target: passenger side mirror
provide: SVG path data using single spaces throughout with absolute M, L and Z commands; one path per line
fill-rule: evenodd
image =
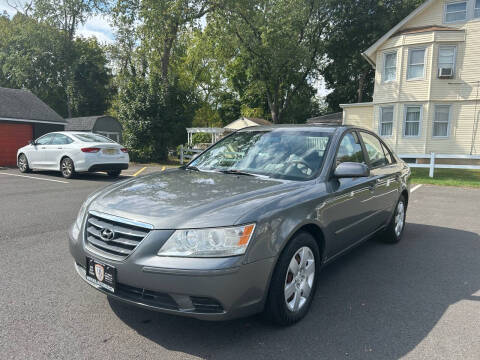
M 335 170 L 334 175 L 337 178 L 349 178 L 366 177 L 370 176 L 370 171 L 367 165 L 361 163 L 349 162 L 345 162 L 338 165 Z

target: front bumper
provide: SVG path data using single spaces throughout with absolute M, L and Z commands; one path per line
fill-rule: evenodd
M 168 258 L 154 255 L 173 231 L 154 230 L 140 243 L 132 254 L 123 261 L 116 261 L 103 258 L 86 248 L 80 231 L 70 231 L 69 235 L 70 251 L 74 258 L 76 271 L 87 283 L 113 298 L 141 307 L 162 312 L 192 317 L 204 320 L 224 320 L 251 315 L 262 311 L 275 258 L 267 259 L 243 265 L 243 257 L 207 259 Z M 87 281 L 85 277 L 86 256 L 88 256 L 117 268 L 117 292 L 113 294 Z

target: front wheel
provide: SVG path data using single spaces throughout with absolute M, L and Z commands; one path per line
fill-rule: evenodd
M 397 243 L 401 240 L 405 226 L 406 215 L 407 203 L 403 194 L 398 201 L 391 221 L 388 226 L 383 235 L 383 241 L 387 243 Z
M 29 166 L 27 157 L 23 154 L 21 154 L 18 159 L 18 167 L 20 171 L 20 172 L 25 173 L 30 172 L 30 170 L 31 170 Z
M 61 171 L 63 177 L 68 179 L 72 178 L 75 174 L 75 169 L 74 165 L 73 160 L 67 157 L 63 158 L 60 165 Z
M 107 173 L 110 177 L 115 178 L 119 177 L 121 173 L 121 170 L 110 170 L 112 171 L 108 171 Z
M 317 276 L 320 266 L 320 258 L 318 245 L 312 235 L 306 232 L 301 232 L 294 237 L 286 246 L 279 259 L 273 274 L 266 305 L 265 312 L 269 319 L 275 323 L 284 326 L 291 325 L 299 321 L 307 314 L 316 290 Z

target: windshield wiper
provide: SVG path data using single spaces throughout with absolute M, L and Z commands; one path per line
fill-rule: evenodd
M 187 170 L 200 171 L 200 169 L 198 167 L 194 166 L 186 166 L 185 169 Z
M 247 176 L 257 176 L 257 175 L 250 173 L 239 170 L 231 169 L 227 170 L 219 170 L 219 172 L 226 174 L 244 175 Z

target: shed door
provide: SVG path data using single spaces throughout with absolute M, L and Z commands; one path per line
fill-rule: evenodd
M 33 137 L 33 126 L 29 124 L 1 123 L 0 121 L 0 166 L 16 166 L 16 154 L 18 149 L 26 145 Z

